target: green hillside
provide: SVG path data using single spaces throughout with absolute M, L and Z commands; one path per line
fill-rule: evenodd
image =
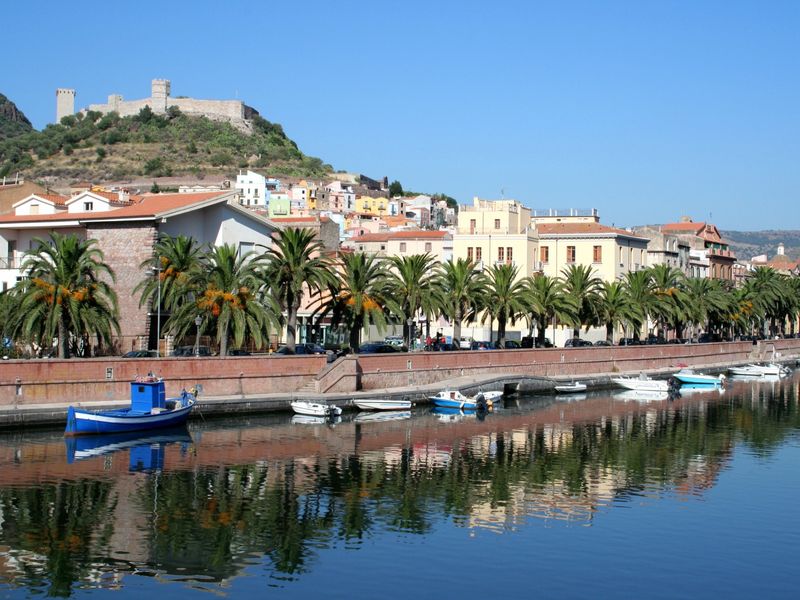
M 0 142 L 0 177 L 20 171 L 30 179 L 107 181 L 139 176 L 217 175 L 232 176 L 241 168 L 258 168 L 277 175 L 312 177 L 321 176 L 333 170 L 320 159 L 304 155 L 278 124 L 273 124 L 258 116 L 254 117 L 252 134 L 244 133 L 228 123 L 183 114 L 174 106 L 164 115 L 157 115 L 146 106 L 138 115 L 124 118 L 114 113 L 104 115 L 93 111 L 63 118 L 61 124 L 49 125 L 41 132 L 31 131 Z
M 785 248 L 785 254 L 795 259 L 800 258 L 800 231 L 794 230 L 765 230 L 761 231 L 722 231 L 723 238 L 727 240 L 739 260 L 745 260 L 765 253 L 770 259 L 776 255 L 778 244 L 783 243 Z
M 7 139 L 19 136 L 32 131 L 33 128 L 30 122 L 26 117 L 16 106 L 12 101 L 2 94 L 0 94 L 0 142 Z

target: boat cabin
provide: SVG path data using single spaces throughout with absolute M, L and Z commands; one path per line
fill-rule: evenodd
M 131 382 L 131 411 L 150 414 L 155 409 L 162 409 L 166 408 L 166 397 L 164 381 L 153 377 L 139 378 Z

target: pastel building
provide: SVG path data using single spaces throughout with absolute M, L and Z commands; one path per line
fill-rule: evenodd
M 406 231 L 370 233 L 354 237 L 342 243 L 342 247 L 351 250 L 379 256 L 409 256 L 417 254 L 430 254 L 440 262 L 451 260 L 453 256 L 453 239 L 450 233 L 446 231 L 431 231 L 418 230 L 414 231 Z
M 734 265 L 736 261 L 735 255 L 714 224 L 703 222 L 694 222 L 688 217 L 683 217 L 680 222 L 666 224 L 659 227 L 661 231 L 670 234 L 676 235 L 689 244 L 692 253 L 698 258 L 704 257 L 708 263 L 708 277 L 732 281 L 734 277 Z
M 235 188 L 240 204 L 246 206 L 261 207 L 268 208 L 270 201 L 270 192 L 280 190 L 280 181 L 276 179 L 266 177 L 254 171 L 247 170 L 246 172 L 240 171 L 236 178 Z

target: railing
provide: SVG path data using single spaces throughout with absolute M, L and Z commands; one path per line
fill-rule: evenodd
M 594 208 L 590 209 L 577 209 L 572 208 L 568 209 L 531 209 L 531 217 L 598 217 L 598 210 Z
M 23 261 L 22 257 L 10 256 L 6 256 L 4 257 L 0 257 L 0 269 L 20 269 Z

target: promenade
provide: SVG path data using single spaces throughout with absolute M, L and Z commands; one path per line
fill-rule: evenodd
M 75 404 L 91 410 L 127 406 L 129 381 L 138 373 L 152 371 L 166 378 L 169 395 L 176 395 L 181 388 L 201 383 L 205 388 L 193 418 L 244 413 L 288 411 L 293 400 L 312 400 L 333 403 L 346 409 L 353 407 L 353 399 L 366 397 L 405 398 L 422 404 L 442 388 L 458 389 L 469 395 L 481 390 L 502 390 L 506 392 L 551 393 L 557 381 L 581 380 L 594 390 L 610 387 L 612 377 L 642 373 L 665 377 L 684 365 L 718 372 L 732 365 L 767 359 L 794 363 L 800 356 L 800 338 L 763 342 L 757 345 L 746 342 L 708 344 L 569 349 L 526 350 L 350 356 L 326 366 L 323 357 L 257 357 L 214 359 L 172 359 L 150 360 L 95 359 L 64 361 L 6 361 L 0 365 L 0 428 L 61 425 L 65 421 L 68 405 Z M 103 370 L 115 380 L 99 380 L 84 373 Z M 261 381 L 260 389 L 250 391 L 256 380 Z M 24 380 L 20 375 L 26 366 L 30 372 Z M 249 367 L 247 376 L 237 368 Z M 214 375 L 218 371 L 226 372 L 225 378 Z

